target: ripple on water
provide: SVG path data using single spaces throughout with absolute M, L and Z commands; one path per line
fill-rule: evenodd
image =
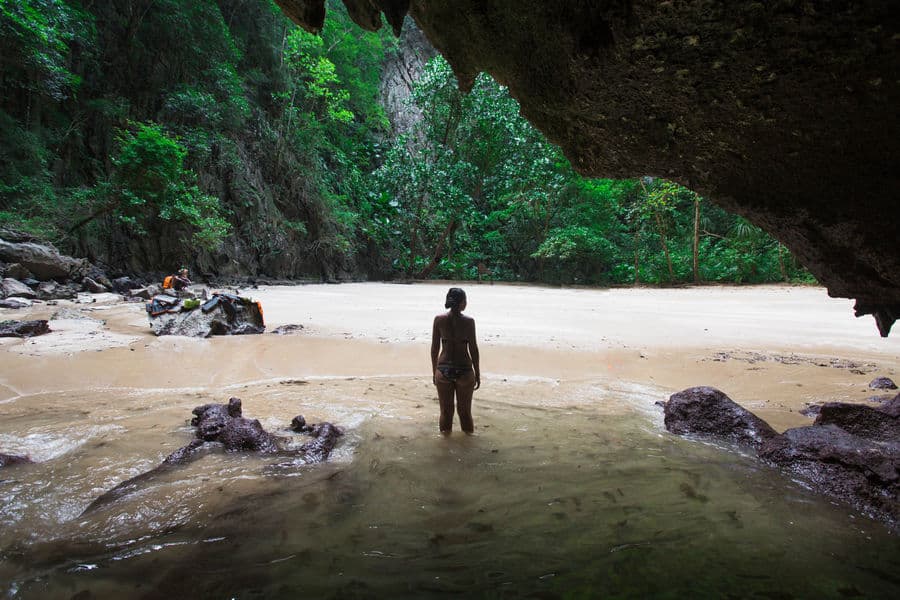
M 7 433 L 0 433 L 0 451 L 7 453 L 29 456 L 34 462 L 44 462 L 55 459 L 76 449 L 95 439 L 111 433 L 121 433 L 127 430 L 123 427 L 115 424 L 99 425 L 81 425 L 73 424 L 62 430 L 58 427 L 49 427 L 32 428 L 23 434 Z

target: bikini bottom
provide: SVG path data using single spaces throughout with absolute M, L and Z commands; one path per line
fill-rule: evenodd
M 442 374 L 444 378 L 451 382 L 455 382 L 459 378 L 472 372 L 472 367 L 437 366 L 437 370 Z

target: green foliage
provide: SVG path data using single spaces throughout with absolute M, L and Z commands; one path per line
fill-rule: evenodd
M 430 61 L 412 91 L 409 107 L 423 118 L 406 135 L 394 136 L 380 102 L 382 68 L 398 43 L 387 30 L 369 34 L 353 24 L 342 2 L 328 0 L 328 19 L 319 37 L 291 25 L 274 3 L 239 0 L 129 0 L 94 3 L 54 0 L 0 0 L 0 221 L 54 241 L 64 248 L 120 267 L 169 270 L 172 262 L 197 261 L 213 271 L 221 264 L 239 264 L 275 275 L 332 277 L 343 271 L 381 276 L 472 278 L 596 284 L 670 284 L 694 280 L 694 245 L 698 252 L 698 277 L 705 281 L 751 282 L 810 279 L 783 247 L 747 222 L 721 211 L 675 183 L 655 178 L 622 181 L 587 179 L 576 174 L 564 156 L 524 119 L 509 91 L 485 75 L 478 76 L 471 94 L 460 94 L 450 66 L 440 57 Z
M 128 129 L 121 130 L 117 138 L 118 151 L 112 159 L 113 169 L 111 177 L 91 188 L 73 192 L 75 203 L 90 210 L 91 214 L 76 225 L 81 226 L 104 214 L 111 214 L 137 234 L 148 234 L 157 220 L 172 221 L 188 224 L 193 231 L 193 242 L 204 248 L 215 248 L 226 236 L 230 227 L 222 215 L 218 199 L 201 192 L 195 182 L 195 174 L 183 166 L 187 151 L 178 141 L 167 134 L 160 125 L 152 123 L 132 123 Z
M 72 43 L 89 36 L 92 24 L 91 19 L 69 3 L 58 0 L 0 0 L 0 64 L 6 69 L 25 71 L 14 81 L 25 88 L 44 94 L 57 101 L 67 98 L 79 85 L 81 77 L 69 70 L 67 57 Z
M 623 181 L 588 179 L 578 176 L 558 150 L 519 115 L 517 104 L 504 88 L 482 74 L 469 95 L 459 94 L 451 68 L 441 57 L 430 61 L 415 86 L 410 100 L 423 116 L 414 132 L 397 140 L 374 175 L 374 187 L 369 196 L 369 233 L 393 254 L 394 267 L 408 276 L 477 278 L 477 264 L 485 264 L 496 278 L 533 280 L 560 283 L 626 284 L 637 283 L 668 284 L 693 280 L 694 216 L 700 197 L 676 183 L 656 178 Z M 699 278 L 708 281 L 758 282 L 802 277 L 789 255 L 768 236 L 747 229 L 747 224 L 703 202 L 703 234 L 697 222 Z

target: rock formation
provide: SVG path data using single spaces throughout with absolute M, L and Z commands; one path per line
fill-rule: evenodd
M 678 434 L 703 434 L 724 437 L 737 444 L 750 446 L 758 450 L 765 441 L 778 435 L 765 421 L 740 406 L 719 390 L 709 387 L 694 387 L 672 395 L 665 405 L 665 425 L 668 431 Z
M 180 335 L 194 337 L 208 337 L 216 335 L 238 335 L 263 333 L 265 328 L 261 305 L 249 299 L 229 294 L 214 294 L 210 299 L 202 303 L 196 299 L 185 300 L 166 295 L 155 296 L 151 302 L 146 305 L 151 327 L 156 335 Z
M 868 386 L 871 389 L 888 390 L 892 390 L 897 389 L 897 385 L 890 378 L 886 377 L 877 377 L 870 382 Z
M 47 320 L 16 321 L 4 321 L 0 322 L 0 337 L 18 337 L 20 338 L 37 336 L 52 332 L 47 321 Z
M 695 435 L 739 444 L 757 450 L 759 457 L 807 481 L 816 490 L 849 503 L 865 514 L 894 526 L 900 525 L 900 395 L 880 408 L 844 403 L 827 403 L 822 405 L 814 425 L 790 429 L 779 435 L 760 419 L 736 404 L 721 391 L 707 387 L 688 388 L 671 396 L 665 407 L 665 425 L 673 433 Z
M 798 1 L 725 3 L 706 0 L 663 2 L 644 0 L 561 0 L 343 0 L 354 20 L 365 29 L 378 29 L 381 11 L 396 31 L 407 11 L 430 41 L 450 62 L 463 89 L 469 88 L 480 70 L 491 74 L 520 101 L 522 113 L 564 151 L 576 169 L 586 175 L 610 177 L 658 176 L 677 181 L 765 229 L 786 245 L 834 296 L 856 298 L 856 315 L 873 314 L 883 336 L 900 315 L 900 220 L 898 146 L 900 139 L 900 77 L 898 44 L 900 10 L 885 0 L 815 3 Z M 310 31 L 320 30 L 325 18 L 324 0 L 275 0 L 289 17 Z
M 343 432 L 337 427 L 327 422 L 312 426 L 307 426 L 302 430 L 314 438 L 295 451 L 282 450 L 278 438 L 265 430 L 258 420 L 245 419 L 242 415 L 241 399 L 232 397 L 227 404 L 207 404 L 193 408 L 194 417 L 191 422 L 195 429 L 197 438 L 166 457 L 160 465 L 153 469 L 123 482 L 99 497 L 86 508 L 82 514 L 91 513 L 137 490 L 145 483 L 158 475 L 201 456 L 203 452 L 211 449 L 213 444 L 220 446 L 227 452 L 256 452 L 262 454 L 283 454 L 301 458 L 304 465 L 325 462 Z M 302 416 L 296 416 L 292 422 L 305 422 Z

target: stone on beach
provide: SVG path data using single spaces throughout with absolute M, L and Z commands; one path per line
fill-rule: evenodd
M 894 381 L 887 377 L 877 377 L 870 382 L 868 386 L 870 389 L 893 390 L 898 388 Z
M 18 337 L 20 338 L 37 336 L 52 332 L 47 320 L 31 320 L 29 321 L 4 321 L 0 322 L 0 337 Z

